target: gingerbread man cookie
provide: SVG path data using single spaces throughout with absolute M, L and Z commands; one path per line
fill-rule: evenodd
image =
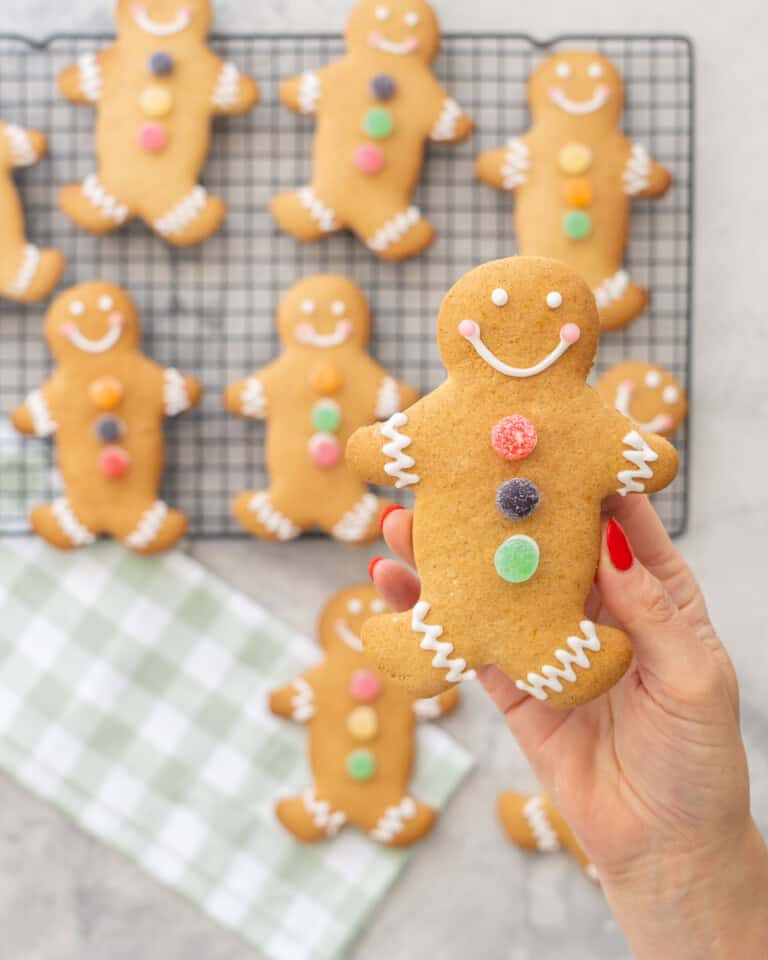
M 618 126 L 624 100 L 623 81 L 615 65 L 605 57 L 589 51 L 561 51 L 548 58 L 532 73 L 527 92 L 534 125 L 524 136 L 510 140 L 506 147 L 479 155 L 476 172 L 487 185 L 516 193 L 515 216 L 518 247 L 521 254 L 551 257 L 569 264 L 583 276 L 593 289 L 604 329 L 620 328 L 631 322 L 647 305 L 647 291 L 631 282 L 622 262 L 629 226 L 630 205 L 633 198 L 663 196 L 672 181 L 668 171 L 652 159 L 644 147 L 625 138 Z
M 677 470 L 677 453 L 664 438 L 644 432 L 603 402 L 585 382 L 598 347 L 599 321 L 594 296 L 575 271 L 556 261 L 521 257 L 491 262 L 468 273 L 445 297 L 438 320 L 438 341 L 449 378 L 431 394 L 385 423 L 356 431 L 348 445 L 348 462 L 364 479 L 414 490 L 413 538 L 416 563 L 421 580 L 421 599 L 410 612 L 372 618 L 362 631 L 367 653 L 386 675 L 402 680 L 414 695 L 431 696 L 472 675 L 474 667 L 496 663 L 530 696 L 556 706 L 570 706 L 596 698 L 620 679 L 631 661 L 631 645 L 620 629 L 591 622 L 583 613 L 599 557 L 601 501 L 610 494 L 652 493 L 669 484 Z
M 268 491 L 242 493 L 234 502 L 234 514 L 242 526 L 254 535 L 269 540 L 290 540 L 309 528 L 319 528 L 342 542 L 363 543 L 379 537 L 378 517 L 382 504 L 345 464 L 343 454 L 347 439 L 357 427 L 391 416 L 402 405 L 417 399 L 417 391 L 398 383 L 373 361 L 366 349 L 370 330 L 370 308 L 361 290 L 345 276 L 321 275 L 304 279 L 288 291 L 279 307 L 277 328 L 284 347 L 281 356 L 270 365 L 226 389 L 225 404 L 234 414 L 268 420 L 266 460 L 272 483 Z
M 276 807 L 277 816 L 288 831 L 306 843 L 333 837 L 345 824 L 353 824 L 384 845 L 401 848 L 421 838 L 432 828 L 437 813 L 430 807 L 411 798 L 408 789 L 414 757 L 415 720 L 437 718 L 455 709 L 457 698 L 455 689 L 429 701 L 412 700 L 399 685 L 391 684 L 371 667 L 363 652 L 359 632 L 365 618 L 386 608 L 371 585 L 358 585 L 339 591 L 327 604 L 319 618 L 318 637 L 326 655 L 321 663 L 284 687 L 271 693 L 270 706 L 273 713 L 309 725 L 309 759 L 314 783 L 301 795 L 280 800 Z
M 54 301 L 46 320 L 46 337 L 58 364 L 51 378 L 12 414 L 14 427 L 23 434 L 54 438 L 66 494 L 51 504 L 35 508 L 30 517 L 34 531 L 55 547 L 67 550 L 92 544 L 100 533 L 113 536 L 138 553 L 153 554 L 172 546 L 187 532 L 187 518 L 156 498 L 163 467 L 163 417 L 177 415 L 197 405 L 202 394 L 199 382 L 171 368 L 163 369 L 139 352 L 140 327 L 137 309 L 125 290 L 111 283 L 88 283 L 68 290 Z
M 65 258 L 57 249 L 42 250 L 27 241 L 23 208 L 11 174 L 14 169 L 34 165 L 47 153 L 47 139 L 42 133 L 10 124 L 0 123 L 0 215 L 2 222 L 0 233 L 0 297 L 26 303 L 38 301 L 47 297 L 58 284 L 66 266 Z
M 254 80 L 241 75 L 234 63 L 224 62 L 206 46 L 212 15 L 210 0 L 150 0 L 146 3 L 118 0 L 116 44 L 98 53 L 85 54 L 59 76 L 61 94 L 74 103 L 93 104 L 98 112 L 96 139 L 99 169 L 81 183 L 64 186 L 59 200 L 66 215 L 80 227 L 99 236 L 115 230 L 134 217 L 141 217 L 154 231 L 174 245 L 185 246 L 204 241 L 221 227 L 226 215 L 225 204 L 198 183 L 209 152 L 211 117 L 248 112 L 258 101 L 258 88 Z
M 497 807 L 499 818 L 509 838 L 522 849 L 543 852 L 554 852 L 565 849 L 574 857 L 591 880 L 598 882 L 599 878 L 596 870 L 566 822 L 549 798 L 543 793 L 528 795 L 507 791 L 499 796 Z
M 470 135 L 472 122 L 434 77 L 430 66 L 439 51 L 440 37 L 436 14 L 424 0 L 363 0 L 353 8 L 346 31 L 347 55 L 341 60 L 283 83 L 280 100 L 292 111 L 317 116 L 312 182 L 296 192 L 281 194 L 273 199 L 272 212 L 283 229 L 302 241 L 314 241 L 344 228 L 353 231 L 374 253 L 387 260 L 400 260 L 420 254 L 434 239 L 435 229 L 410 202 L 421 171 L 425 141 L 456 143 Z
M 606 404 L 612 406 L 642 429 L 649 432 L 671 437 L 687 416 L 687 395 L 681 383 L 670 373 L 657 366 L 643 362 L 625 362 L 610 368 L 596 384 L 596 389 Z

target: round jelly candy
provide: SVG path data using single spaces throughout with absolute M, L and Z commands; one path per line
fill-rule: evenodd
M 559 152 L 558 157 L 558 163 L 562 172 L 571 175 L 578 176 L 588 171 L 592 164 L 592 151 L 587 145 L 576 142 L 571 142 L 564 145 Z
M 146 152 L 155 153 L 163 151 L 167 145 L 168 141 L 168 134 L 164 125 L 156 122 L 148 122 L 142 126 L 139 135 L 139 144 Z
M 174 60 L 171 54 L 164 51 L 157 51 L 150 56 L 147 64 L 149 73 L 155 76 L 161 77 L 170 76 L 174 70 Z
M 127 473 L 130 463 L 130 459 L 128 454 L 122 447 L 111 446 L 104 449 L 100 455 L 99 464 L 101 473 L 106 477 L 110 479 L 118 479 L 122 477 Z
M 575 208 L 585 208 L 590 206 L 593 200 L 593 190 L 592 185 L 588 179 L 584 178 L 574 178 L 566 181 L 563 187 L 563 195 L 565 203 L 570 207 Z
M 326 433 L 317 433 L 310 439 L 309 448 L 309 455 L 312 462 L 318 467 L 322 469 L 329 469 L 334 467 L 341 461 L 342 455 L 341 447 L 337 439 L 331 435 Z
M 505 482 L 499 487 L 496 494 L 496 504 L 501 514 L 506 518 L 512 520 L 521 520 L 530 516 L 539 504 L 540 498 L 539 490 L 535 483 L 525 478 L 515 478 Z
M 376 139 L 384 139 L 390 136 L 394 128 L 394 121 L 390 111 L 382 107 L 374 107 L 367 112 L 364 119 L 363 130 L 367 135 Z
M 568 212 L 564 215 L 563 222 L 563 231 L 566 237 L 577 240 L 586 238 L 592 233 L 592 220 L 587 212 L 580 210 L 573 210 Z
M 154 84 L 145 88 L 141 93 L 139 99 L 139 104 L 142 111 L 145 115 L 152 117 L 163 117 L 170 113 L 173 106 L 173 94 L 167 86 L 163 86 Z
M 354 158 L 354 163 L 358 170 L 367 175 L 374 175 L 380 172 L 384 166 L 384 155 L 382 150 L 377 146 L 373 144 L 363 144 L 355 151 Z
M 319 394 L 325 396 L 335 395 L 341 388 L 343 381 L 342 375 L 338 368 L 330 364 L 322 364 L 314 369 L 310 376 L 310 384 L 314 391 Z
M 117 378 L 111 377 L 103 377 L 91 383 L 89 390 L 89 396 L 91 401 L 97 409 L 108 411 L 115 409 L 122 401 L 124 394 L 124 389 L 122 384 Z
M 346 761 L 346 767 L 348 774 L 352 779 L 363 781 L 373 778 L 376 768 L 375 758 L 369 750 L 362 749 L 358 749 L 349 754 Z
M 354 739 L 362 741 L 368 741 L 376 737 L 379 727 L 378 715 L 375 709 L 369 706 L 358 706 L 353 709 L 348 716 L 347 721 L 347 730 Z
M 327 399 L 319 402 L 313 407 L 311 418 L 311 422 L 314 429 L 326 433 L 335 433 L 339 428 L 341 421 L 341 414 L 339 406 L 335 401 Z
M 350 681 L 350 694 L 354 700 L 364 703 L 369 703 L 375 701 L 380 695 L 382 688 L 382 683 L 380 678 L 373 671 L 362 669 L 354 672 Z
M 396 83 L 393 77 L 387 74 L 378 74 L 372 78 L 370 86 L 371 94 L 374 98 L 380 101 L 386 101 L 391 99 L 395 96 L 396 90 Z
M 125 430 L 125 425 L 119 418 L 107 415 L 99 418 L 95 425 L 95 429 L 96 435 L 100 442 L 107 444 L 112 444 L 119 440 L 124 434 Z
M 538 545 L 532 538 L 524 535 L 517 535 L 508 539 L 497 549 L 494 560 L 496 570 L 500 577 L 509 583 L 521 583 L 530 579 L 535 573 L 539 564 L 540 553 Z
M 534 451 L 538 441 L 537 432 L 532 422 L 522 415 L 512 415 L 502 419 L 492 428 L 491 441 L 494 450 L 503 458 L 512 461 L 524 459 Z

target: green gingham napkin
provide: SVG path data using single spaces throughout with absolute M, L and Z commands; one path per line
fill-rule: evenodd
M 60 807 L 83 828 L 138 862 L 149 874 L 192 900 L 220 924 L 237 932 L 275 960 L 339 957 L 406 863 L 409 853 L 382 848 L 351 829 L 330 843 L 302 847 L 280 829 L 272 815 L 274 797 L 302 789 L 310 782 L 305 757 L 305 730 L 271 716 L 266 707 L 265 692 L 295 677 L 319 656 L 318 648 L 179 552 L 153 561 L 133 556 L 117 545 L 101 544 L 77 554 L 60 555 L 35 540 L 0 542 L 0 767 L 30 789 Z M 415 797 L 443 806 L 471 765 L 469 756 L 448 734 L 428 723 L 420 729 Z M 428 839 L 420 851 L 429 856 Z

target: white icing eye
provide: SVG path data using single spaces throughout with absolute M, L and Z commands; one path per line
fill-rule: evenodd
M 661 374 L 656 370 L 650 370 L 645 377 L 645 385 L 651 388 L 657 388 L 661 382 Z
M 556 66 L 555 71 L 557 76 L 562 79 L 570 78 L 572 72 L 569 64 L 565 62 L 559 62 Z
M 498 307 L 504 307 L 509 302 L 509 294 L 502 288 L 497 288 L 492 291 L 491 297 L 492 303 Z
M 361 600 L 357 598 L 353 598 L 348 601 L 347 605 L 348 613 L 355 615 L 359 615 L 363 610 L 363 604 Z
M 346 304 L 342 301 L 334 301 L 331 306 L 331 311 L 334 316 L 340 317 L 345 315 L 346 311 Z
M 561 294 L 557 291 L 548 292 L 546 299 L 547 306 L 551 309 L 558 309 L 562 305 L 563 299 Z
M 404 20 L 407 26 L 413 28 L 419 25 L 420 19 L 419 15 L 415 12 L 409 12 L 405 14 Z
M 385 21 L 389 18 L 390 14 L 390 10 L 385 6 L 378 6 L 375 11 L 375 17 L 380 21 Z
M 308 315 L 314 314 L 316 308 L 315 301 L 307 299 L 302 301 L 301 308 L 303 314 Z
M 104 295 L 99 299 L 98 303 L 99 309 L 105 312 L 111 311 L 114 307 L 114 302 L 112 298 L 108 295 Z
M 590 64 L 587 71 L 590 78 L 597 79 L 601 78 L 603 75 L 603 68 L 600 63 L 595 62 Z
M 679 391 L 674 385 L 665 386 L 662 396 L 666 404 L 673 404 L 677 402 L 679 398 Z
M 69 311 L 72 316 L 79 317 L 84 315 L 85 311 L 85 304 L 81 301 L 77 300 L 70 303 L 69 307 Z
M 378 614 L 384 612 L 386 608 L 385 604 L 382 600 L 377 598 L 372 601 L 370 605 L 370 608 L 373 613 Z

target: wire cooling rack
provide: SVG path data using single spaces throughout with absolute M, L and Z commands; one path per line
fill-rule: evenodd
M 225 229 L 199 249 L 171 249 L 139 223 L 101 240 L 76 230 L 56 208 L 58 185 L 80 180 L 94 169 L 92 134 L 95 111 L 67 103 L 56 94 L 55 78 L 60 69 L 110 40 L 103 36 L 57 36 L 41 44 L 0 35 L 0 118 L 46 131 L 51 140 L 51 157 L 19 175 L 32 240 L 61 248 L 71 261 L 66 283 L 101 279 L 119 282 L 130 290 L 142 308 L 145 351 L 159 361 L 200 376 L 208 390 L 201 410 L 169 423 L 164 498 L 190 515 L 193 536 L 222 536 L 240 533 L 229 512 L 230 497 L 244 489 L 257 489 L 265 483 L 263 427 L 226 414 L 220 397 L 226 384 L 267 363 L 278 351 L 273 319 L 282 292 L 303 275 L 328 271 L 349 273 L 369 295 L 374 309 L 373 353 L 394 374 L 427 392 L 444 378 L 433 331 L 443 293 L 470 267 L 515 252 L 511 197 L 484 187 L 473 175 L 474 156 L 528 128 L 525 82 L 537 60 L 559 46 L 597 48 L 616 62 L 625 76 L 628 97 L 623 128 L 673 171 L 675 186 L 663 200 L 635 202 L 628 262 L 633 279 L 653 291 L 649 311 L 626 330 L 603 337 L 598 370 L 624 359 L 648 360 L 668 368 L 687 386 L 690 380 L 693 168 L 693 50 L 687 38 L 674 36 L 563 36 L 543 44 L 521 35 L 448 35 L 436 68 L 443 82 L 476 121 L 476 134 L 462 146 L 430 146 L 416 201 L 440 230 L 436 244 L 418 259 L 402 264 L 383 264 L 350 236 L 338 235 L 309 247 L 277 231 L 267 209 L 272 194 L 308 182 L 313 122 L 285 111 L 278 103 L 279 80 L 338 58 L 344 50 L 339 36 L 219 36 L 212 46 L 261 81 L 262 103 L 252 115 L 218 121 L 204 183 L 227 200 L 231 212 Z M 48 376 L 51 361 L 41 335 L 44 309 L 0 302 L 0 535 L 26 531 L 28 508 L 57 494 L 58 482 L 50 447 L 41 441 L 17 438 L 6 421 L 8 412 Z M 683 459 L 680 477 L 655 500 L 669 531 L 679 535 L 687 524 L 689 425 L 675 438 Z

